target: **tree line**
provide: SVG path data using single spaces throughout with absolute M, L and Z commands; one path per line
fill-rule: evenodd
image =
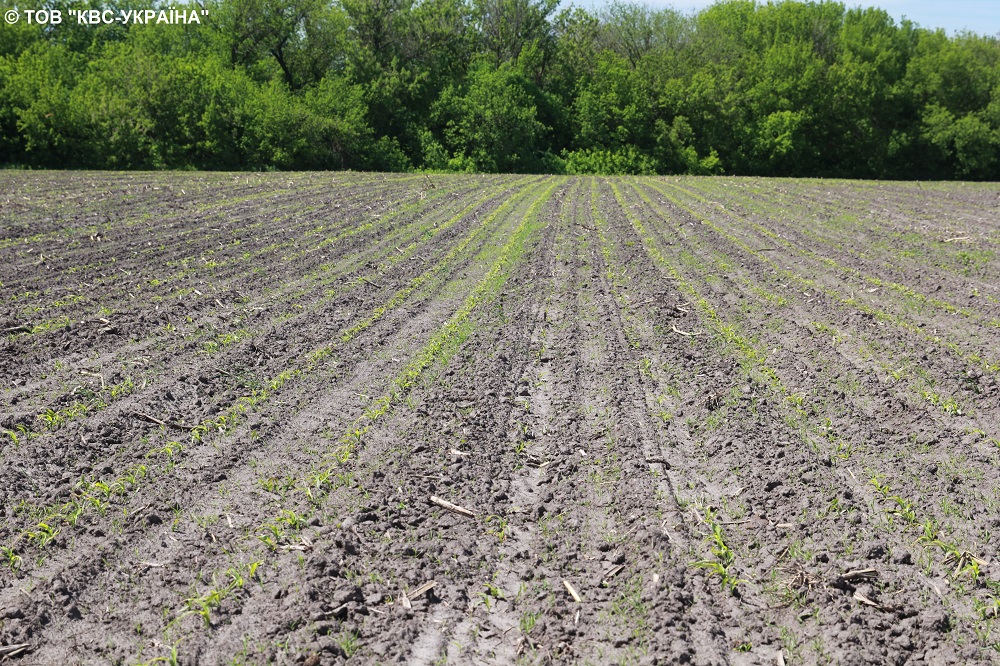
M 1000 41 L 995 37 L 926 29 L 873 8 L 848 8 L 837 2 L 727 0 L 692 14 L 615 0 L 599 9 L 560 8 L 557 0 L 206 0 L 207 18 L 195 25 L 120 24 L 84 25 L 70 19 L 56 25 L 0 24 L 0 165 L 39 168 L 279 170 L 335 169 L 624 174 L 728 174 L 865 178 L 1000 179 Z M 63 11 L 82 6 L 65 0 L 49 0 L 44 7 Z M 119 11 L 119 5 L 93 1 L 86 7 Z M 130 4 L 127 9 L 165 8 L 169 5 Z

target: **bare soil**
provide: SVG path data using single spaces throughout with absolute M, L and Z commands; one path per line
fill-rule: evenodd
M 985 664 L 1000 661 L 1000 473 L 1000 189 L 998 185 L 675 178 L 585 178 L 352 174 L 2 173 L 0 193 L 0 661 L 21 664 L 482 664 Z

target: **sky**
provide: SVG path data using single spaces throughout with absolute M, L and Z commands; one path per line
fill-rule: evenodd
M 898 21 L 904 17 L 925 28 L 943 28 L 950 34 L 966 29 L 985 35 L 998 35 L 1000 31 L 1000 0 L 882 0 L 878 1 L 856 0 L 841 0 L 847 7 L 862 6 L 875 6 L 883 8 Z M 670 7 L 683 11 L 691 11 L 703 8 L 712 4 L 714 0 L 644 0 L 651 8 Z M 604 5 L 606 0 L 573 0 L 573 3 L 584 7 L 594 7 Z M 564 1 L 564 6 L 570 2 Z

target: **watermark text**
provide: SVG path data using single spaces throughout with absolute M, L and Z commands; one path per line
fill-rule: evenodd
M 130 10 L 69 9 L 64 11 L 55 9 L 27 9 L 21 10 L 11 9 L 4 12 L 4 21 L 12 26 L 22 20 L 30 25 L 59 25 L 65 22 L 83 25 L 131 24 L 156 25 L 182 25 L 201 24 L 203 18 L 208 17 L 208 9 L 169 8 L 157 10 L 150 9 Z

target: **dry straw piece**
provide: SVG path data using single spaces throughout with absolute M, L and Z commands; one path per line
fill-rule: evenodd
M 569 581 L 564 579 L 562 582 L 566 589 L 573 598 L 575 602 L 579 603 L 583 602 L 580 596 L 574 588 Z
M 470 510 L 445 500 L 432 495 L 430 498 L 430 502 L 451 512 L 471 518 L 475 518 L 476 514 Z

